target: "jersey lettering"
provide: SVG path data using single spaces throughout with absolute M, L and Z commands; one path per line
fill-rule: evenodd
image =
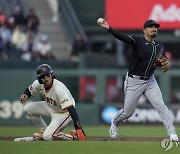
M 55 106 L 57 106 L 57 102 L 51 98 L 47 97 L 43 94 L 44 100 L 50 104 L 51 104 Z

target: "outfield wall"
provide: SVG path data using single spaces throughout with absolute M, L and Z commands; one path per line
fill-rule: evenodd
M 94 69 L 84 70 L 80 69 L 58 70 L 54 70 L 54 71 L 58 79 L 64 82 L 70 90 L 77 101 L 76 100 L 76 105 L 82 124 L 97 124 L 108 123 L 108 119 L 118 110 L 123 107 L 123 102 L 115 103 L 112 104 L 107 102 L 105 99 L 106 91 L 106 79 L 110 76 L 124 76 L 126 73 L 126 69 L 110 69 L 112 70 L 104 69 Z M 23 113 L 23 106 L 18 100 L 20 96 L 28 85 L 31 84 L 36 77 L 34 70 L 1 70 L 0 75 L 0 121 L 1 125 L 26 125 L 31 123 Z M 173 104 L 169 103 L 170 101 L 170 94 L 171 90 L 176 90 L 178 93 L 179 85 L 179 80 L 180 74 L 177 69 L 172 69 L 165 75 L 158 70 L 157 69 L 156 75 L 158 78 L 159 84 L 162 90 L 164 99 L 167 104 L 172 108 L 171 113 L 176 123 L 180 123 L 180 116 L 179 103 Z M 81 102 L 78 100 L 79 92 L 79 77 L 83 76 L 92 76 L 96 78 L 96 84 L 97 92 L 94 101 L 89 103 Z M 159 122 L 159 118 L 154 110 L 150 108 L 148 104 L 148 106 L 137 108 L 136 112 L 132 118 L 126 123 L 133 123 L 140 122 L 145 123 L 143 122 L 155 123 Z M 32 97 L 31 101 L 41 100 L 42 98 L 41 96 L 37 96 L 33 98 Z M 104 110 L 106 106 L 111 106 L 109 109 Z M 116 110 L 111 108 L 112 106 L 117 106 Z
M 122 108 L 122 105 L 111 105 L 91 104 L 85 104 L 81 103 L 76 105 L 76 108 L 80 118 L 82 124 L 85 125 L 91 125 L 106 124 L 110 124 L 111 120 L 111 117 L 118 112 L 118 110 Z M 22 104 L 17 100 L 13 101 L 3 100 L 4 101 L 0 101 L 0 108 L 1 106 L 0 115 L 0 120 L 1 126 L 6 125 L 31 125 L 32 123 L 25 115 L 23 109 L 23 104 Z M 125 123 L 130 124 L 135 124 L 139 123 L 146 124 L 157 124 L 162 122 L 161 119 L 155 109 L 149 106 L 140 106 L 142 107 L 138 107 L 132 117 L 125 121 L 123 122 Z M 175 105 L 177 106 L 171 106 L 170 109 L 170 113 L 176 124 L 180 124 L 180 106 Z M 48 118 L 44 117 L 46 122 L 48 123 L 50 122 L 50 118 Z M 29 103 L 31 102 L 26 102 Z

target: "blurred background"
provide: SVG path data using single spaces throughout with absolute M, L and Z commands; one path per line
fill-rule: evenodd
M 155 75 L 162 91 L 163 97 L 165 102 L 169 108 L 176 124 L 180 124 L 180 73 L 179 69 L 180 63 L 180 0 L 153 0 L 149 1 L 139 0 L 0 0 L 0 121 L 1 125 L 32 125 L 31 121 L 26 118 L 23 112 L 23 106 L 19 101 L 19 96 L 23 93 L 25 88 L 31 84 L 36 78 L 36 69 L 40 64 L 45 63 L 49 64 L 52 68 L 57 78 L 65 84 L 70 90 L 76 101 L 76 105 L 82 124 L 87 125 L 109 124 L 111 118 L 117 111 L 123 107 L 124 100 L 123 83 L 128 68 L 128 64 L 131 59 L 131 47 L 111 36 L 112 35 L 97 25 L 96 21 L 99 17 L 106 18 L 110 25 L 117 30 L 129 35 L 143 35 L 142 31 L 145 20 L 152 19 L 156 20 L 161 25 L 157 39 L 164 44 L 172 68 L 165 75 L 157 68 Z M 152 106 L 143 95 L 138 102 L 138 107 L 132 117 L 124 122 L 134 124 L 138 123 L 153 124 L 158 124 L 161 120 L 159 116 Z M 41 95 L 28 100 L 31 101 L 42 100 Z

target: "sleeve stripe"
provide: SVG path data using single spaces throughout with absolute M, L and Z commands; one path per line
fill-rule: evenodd
M 72 104 L 64 108 L 61 109 L 65 110 L 70 107 L 73 106 Z
M 131 36 L 128 37 L 133 40 L 135 44 L 136 44 L 136 43 L 135 39 Z

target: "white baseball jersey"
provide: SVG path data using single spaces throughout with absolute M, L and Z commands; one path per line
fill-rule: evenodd
M 39 84 L 38 80 L 36 80 L 28 87 L 30 92 L 32 96 L 36 96 L 34 95 L 41 93 L 44 98 L 44 99 L 47 103 L 50 108 L 56 113 L 60 113 L 67 112 L 66 108 L 69 106 L 75 106 L 75 102 L 74 99 L 71 94 L 67 87 L 61 82 L 56 79 L 53 79 L 53 84 L 50 90 L 46 91 L 43 84 Z

